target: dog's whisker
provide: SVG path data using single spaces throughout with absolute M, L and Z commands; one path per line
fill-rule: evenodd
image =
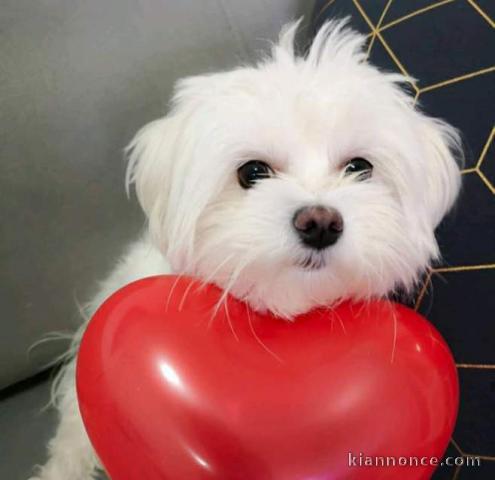
M 216 276 L 218 272 L 230 262 L 232 261 L 232 260 L 235 256 L 234 254 L 230 254 L 214 268 L 212 272 L 211 272 L 206 276 L 204 278 L 201 282 L 204 287 L 206 284 L 211 283 Z
M 170 304 L 172 297 L 173 299 L 173 294 L 178 283 L 181 279 L 183 276 L 184 275 L 177 274 L 175 279 L 173 283 L 169 293 L 167 299 L 165 307 L 165 311 L 168 311 L 169 309 Z
M 268 353 L 281 363 L 283 363 L 282 359 L 270 349 L 266 345 L 259 337 L 255 330 L 252 320 L 250 309 L 250 307 L 246 302 L 245 304 L 246 312 L 250 329 L 253 335 L 256 340 L 262 347 Z
M 395 310 L 392 306 L 393 327 L 393 342 L 391 354 L 390 363 L 394 362 L 396 348 L 397 338 L 397 319 Z
M 234 328 L 230 315 L 229 309 L 228 306 L 228 298 L 226 297 L 223 303 L 224 307 L 224 309 L 228 324 L 236 341 L 239 342 L 239 339 Z
M 254 259 L 250 257 L 246 257 L 243 261 L 240 261 L 235 270 L 230 274 L 230 278 L 228 282 L 223 286 L 223 290 L 222 294 L 217 302 L 215 307 L 212 313 L 212 317 L 216 316 L 221 305 L 227 298 L 230 293 L 233 286 L 236 282 L 239 276 L 242 272 Z
M 192 282 L 188 284 L 179 303 L 178 309 L 179 313 L 183 309 L 186 299 L 193 287 L 198 286 Z

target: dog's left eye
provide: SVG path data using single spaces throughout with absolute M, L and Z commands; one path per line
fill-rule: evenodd
M 350 160 L 345 166 L 345 171 L 344 169 L 345 174 L 351 174 L 355 173 L 358 174 L 357 177 L 358 180 L 364 180 L 370 178 L 372 174 L 373 166 L 369 161 L 361 157 L 357 157 Z
M 238 168 L 237 173 L 239 183 L 243 188 L 247 189 L 252 187 L 259 180 L 271 177 L 274 173 L 271 167 L 266 163 L 262 161 L 258 160 L 251 160 L 244 164 Z

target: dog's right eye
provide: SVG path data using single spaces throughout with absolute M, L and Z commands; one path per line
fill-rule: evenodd
M 357 180 L 365 180 L 371 177 L 373 168 L 373 165 L 369 161 L 365 159 L 360 157 L 356 157 L 347 162 L 344 170 L 345 174 L 357 174 Z
M 252 187 L 259 180 L 271 177 L 274 173 L 271 167 L 266 163 L 262 161 L 258 160 L 251 160 L 239 167 L 237 171 L 238 181 L 242 188 L 247 189 Z

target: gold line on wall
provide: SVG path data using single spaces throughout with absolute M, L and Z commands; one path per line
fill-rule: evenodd
M 318 13 L 314 19 L 314 21 L 315 23 L 328 8 L 329 6 L 335 2 L 335 0 L 329 0 L 321 9 Z
M 419 92 L 423 93 L 455 83 L 471 78 L 488 73 L 495 71 L 495 66 L 491 66 L 472 72 L 456 77 L 449 79 L 421 88 Z
M 495 371 L 495 365 L 485 364 L 476 364 L 458 363 L 460 364 L 456 364 L 457 368 L 468 369 L 485 369 L 490 370 L 494 369 Z
M 481 459 L 479 460 L 488 461 L 495 461 L 495 457 L 493 456 L 482 455 L 467 453 L 466 453 L 462 456 L 467 457 L 475 457 Z
M 431 277 L 432 273 L 430 272 L 429 272 L 426 277 L 416 300 L 414 309 L 417 311 L 419 308 L 425 296 L 428 289 L 431 285 Z
M 360 4 L 358 0 L 352 0 L 355 6 L 370 28 L 375 34 L 376 32 L 376 28 L 374 24 L 371 21 Z
M 461 456 L 464 456 L 464 452 L 463 451 L 453 437 L 451 438 L 451 442 L 454 447 L 458 452 Z
M 422 93 L 413 80 L 413 78 L 407 71 L 396 55 L 380 33 L 378 31 L 375 36 L 379 39 L 389 55 L 396 64 L 403 75 L 407 77 L 409 82 L 414 90 L 417 94 Z
M 373 24 L 366 13 L 358 0 L 352 0 L 355 6 L 368 25 L 372 31 L 376 38 L 378 38 L 386 50 L 387 52 L 404 76 L 408 77 L 410 85 L 417 94 L 419 92 L 418 88 L 412 78 L 391 48 Z
M 388 11 L 393 0 L 388 0 L 388 1 L 382 12 L 378 22 L 375 30 L 376 30 L 372 35 L 371 41 L 370 41 L 367 52 L 367 56 L 369 57 L 372 48 L 375 40 L 376 38 L 376 31 L 379 30 L 387 12 Z
M 491 192 L 493 194 L 495 194 L 495 186 L 492 185 L 490 181 L 480 169 L 478 167 L 477 172 L 479 176 Z
M 444 273 L 464 271 L 472 271 L 490 269 L 495 269 L 495 264 L 481 264 L 479 265 L 470 265 L 460 266 L 442 267 L 433 269 L 433 273 Z
M 478 168 L 480 167 L 492 142 L 495 134 L 495 127 L 493 127 L 489 136 L 483 148 L 477 163 L 476 166 Z
M 494 20 L 491 19 L 488 14 L 481 9 L 474 0 L 467 0 L 470 5 L 489 23 L 492 28 L 495 28 L 495 24 Z
M 457 0 L 443 0 L 423 8 L 419 9 L 397 19 L 388 23 L 378 30 L 382 31 L 387 29 L 413 17 L 446 4 L 451 3 Z

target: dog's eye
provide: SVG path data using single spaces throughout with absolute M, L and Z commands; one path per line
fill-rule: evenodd
M 244 164 L 238 168 L 237 173 L 239 183 L 243 188 L 247 189 L 252 187 L 257 181 L 262 179 L 271 177 L 274 173 L 270 166 L 266 163 L 262 161 L 256 160 L 251 160 Z
M 344 169 L 345 174 L 357 174 L 357 180 L 364 180 L 370 178 L 372 174 L 373 166 L 369 161 L 363 158 L 358 157 L 350 160 L 345 166 L 345 171 Z

